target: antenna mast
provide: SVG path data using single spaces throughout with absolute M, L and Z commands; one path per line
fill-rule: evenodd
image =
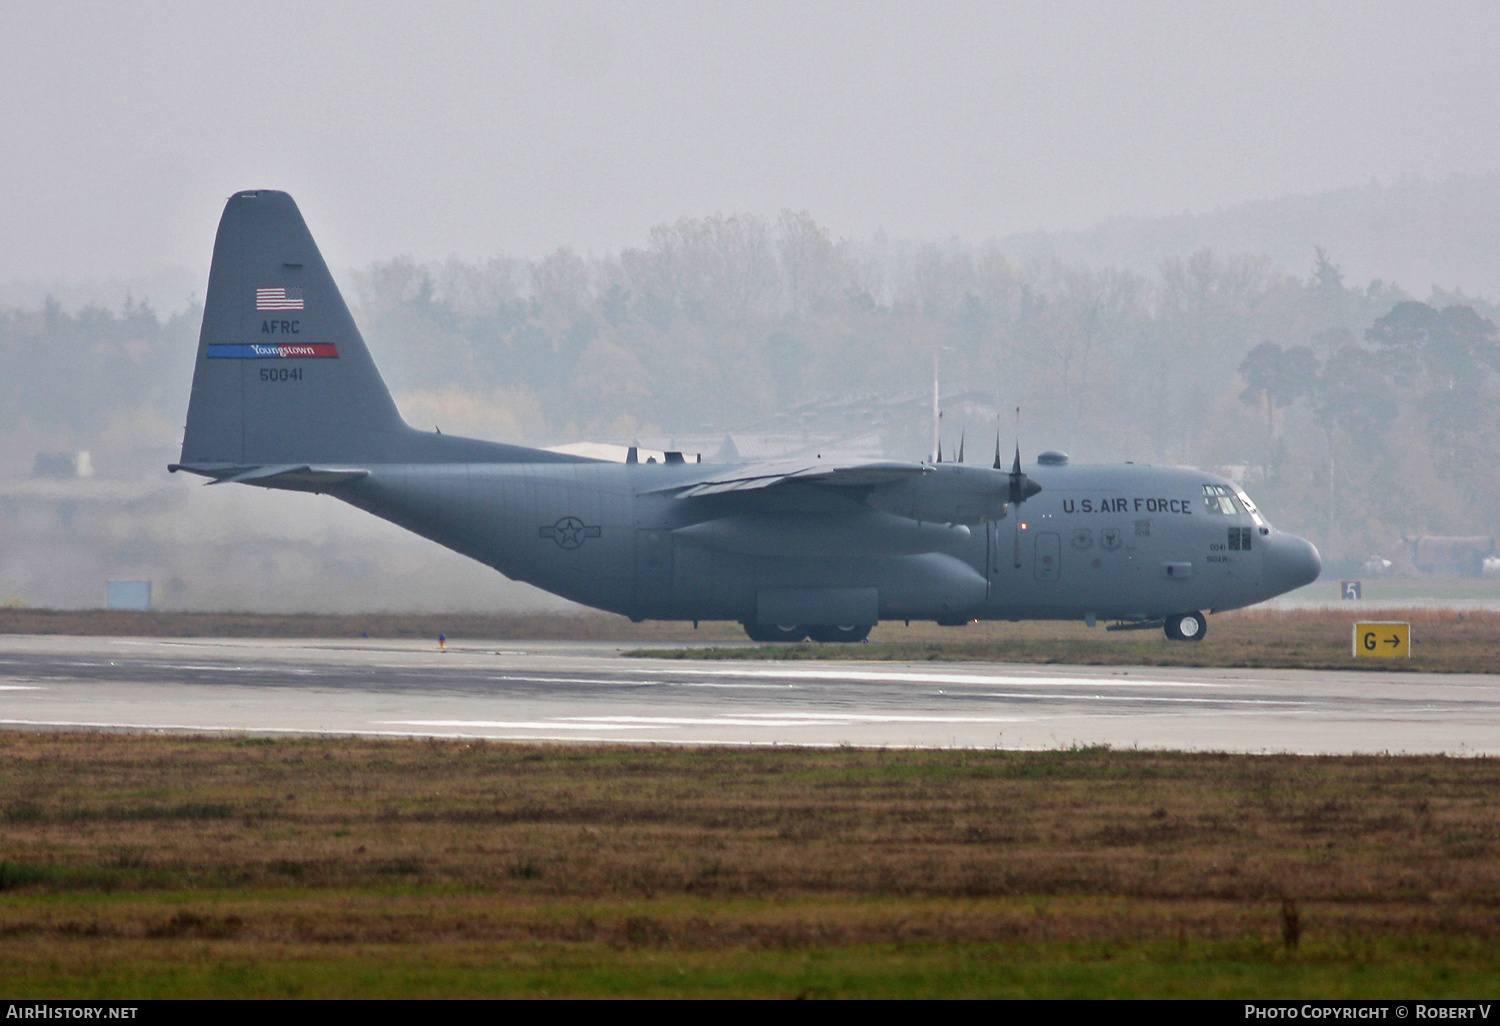
M 941 418 L 939 403 L 939 374 L 938 353 L 935 348 L 933 355 L 933 440 L 931 461 L 935 463 L 940 461 L 940 440 Z

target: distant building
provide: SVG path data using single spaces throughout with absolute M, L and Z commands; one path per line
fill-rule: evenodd
M 1495 539 L 1491 536 L 1451 537 L 1419 536 L 1406 539 L 1411 546 L 1412 560 L 1417 569 L 1425 573 L 1471 576 L 1479 576 L 1483 573 L 1485 560 L 1495 554 Z
M 106 608 L 110 609 L 150 611 L 151 607 L 151 593 L 152 587 L 150 581 L 108 581 L 107 586 L 107 599 Z
M 62 479 L 87 478 L 93 476 L 93 471 L 90 452 L 85 450 L 72 453 L 37 453 L 35 459 L 32 472 L 32 477 Z

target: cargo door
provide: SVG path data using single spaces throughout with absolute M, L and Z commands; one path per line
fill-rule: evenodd
M 673 539 L 669 530 L 637 529 L 635 539 L 634 605 L 637 615 L 644 617 L 667 615 L 672 604 L 673 554 Z

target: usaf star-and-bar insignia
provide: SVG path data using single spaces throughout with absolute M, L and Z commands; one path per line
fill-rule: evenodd
M 539 527 L 539 538 L 551 538 L 560 548 L 572 550 L 581 547 L 586 539 L 601 537 L 601 527 L 587 525 L 576 516 L 564 516 L 552 525 Z

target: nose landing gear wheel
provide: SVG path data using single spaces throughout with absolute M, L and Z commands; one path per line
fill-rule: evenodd
M 745 621 L 742 625 L 749 639 L 758 642 L 795 642 L 803 640 L 808 634 L 807 629 L 796 625 L 782 625 L 760 624 Z
M 1166 617 L 1164 631 L 1167 638 L 1176 641 L 1201 641 L 1206 634 L 1207 626 L 1206 618 L 1200 611 Z

